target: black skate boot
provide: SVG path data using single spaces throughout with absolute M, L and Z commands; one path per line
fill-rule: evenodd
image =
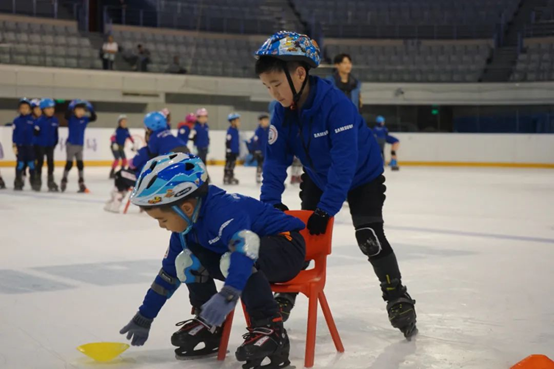
M 243 337 L 245 341 L 237 350 L 235 355 L 238 361 L 247 361 L 242 366 L 243 369 L 273 369 L 284 368 L 290 365 L 289 357 L 290 345 L 289 339 L 286 331 L 283 326 L 283 319 L 280 317 L 270 318 L 265 321 L 252 322 L 253 325 Z M 265 358 L 269 358 L 270 363 L 265 365 L 261 365 Z
M 262 174 L 259 170 L 256 174 L 256 182 L 257 184 L 261 184 L 262 182 Z
M 381 284 L 381 288 L 383 292 L 383 298 L 387 303 L 387 309 L 390 321 L 393 327 L 400 330 L 409 341 L 413 335 L 417 334 L 415 305 L 416 301 L 411 298 L 407 291 L 406 287 L 401 284 L 400 280 L 394 279 Z
M 172 334 L 171 341 L 172 345 L 178 347 L 175 351 L 176 359 L 183 360 L 209 356 L 217 354 L 221 340 L 222 333 L 222 329 L 218 327 L 212 327 L 206 323 L 197 315 L 195 318 L 177 323 L 176 325 L 182 327 L 176 332 Z M 205 344 L 203 348 L 194 350 L 201 343 Z M 193 313 L 199 313 L 199 310 L 193 310 Z
M 17 171 L 16 174 L 16 176 L 14 182 L 14 190 L 17 191 L 22 191 L 24 186 L 24 182 L 22 176 L 23 173 L 21 171 Z
M 40 192 L 42 184 L 42 182 L 41 180 L 36 173 L 31 173 L 30 180 L 31 188 L 32 186 L 33 191 Z
M 284 322 L 285 322 L 289 319 L 290 315 L 295 303 L 296 295 L 287 293 L 280 293 L 275 295 L 275 299 L 279 306 L 279 310 Z
M 0 189 L 6 189 L 6 186 L 4 181 L 2 177 L 0 177 Z
M 231 177 L 230 182 L 231 185 L 238 185 L 239 183 L 238 179 L 237 179 L 233 177 Z
M 109 175 L 109 179 L 114 179 L 115 177 L 115 170 L 113 167 L 110 171 Z
M 66 188 L 67 188 L 67 184 L 68 182 L 67 177 L 63 177 L 61 181 L 60 188 L 61 186 L 61 192 L 65 192 Z
M 78 194 L 79 193 L 87 193 L 91 192 L 89 190 L 84 183 L 84 179 L 82 178 L 80 178 L 78 182 L 79 186 Z
M 48 176 L 48 180 L 47 185 L 49 193 L 50 192 L 58 192 L 59 190 L 57 185 L 54 181 L 54 177 L 52 176 Z

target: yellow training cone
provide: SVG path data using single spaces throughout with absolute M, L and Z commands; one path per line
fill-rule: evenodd
M 95 343 L 91 343 L 79 346 L 77 349 L 84 354 L 98 362 L 107 362 L 112 360 L 128 349 L 129 345 L 124 343 L 110 342 L 99 342 Z

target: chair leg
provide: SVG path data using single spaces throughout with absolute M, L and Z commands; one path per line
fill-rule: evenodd
M 217 360 L 221 361 L 225 360 L 226 355 L 232 326 L 234 314 L 234 308 L 228 315 L 224 323 L 221 341 L 218 352 Z
M 331 335 L 335 344 L 337 351 L 343 353 L 344 351 L 344 347 L 341 340 L 339 333 L 336 326 L 332 315 L 325 295 L 323 291 L 321 291 L 318 296 L 325 319 Z
M 251 327 L 251 323 L 250 318 L 247 312 L 246 307 L 244 304 L 245 303 L 242 303 L 242 307 L 246 323 L 247 327 Z
M 317 292 L 314 291 L 313 293 L 310 293 L 309 298 L 308 318 L 307 331 L 306 346 L 305 353 L 305 367 L 309 368 L 313 367 L 314 363 L 315 351 L 316 335 L 317 321 Z

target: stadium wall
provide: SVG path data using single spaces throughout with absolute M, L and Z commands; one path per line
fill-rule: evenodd
M 554 135 L 547 134 L 535 135 L 513 134 L 452 134 L 430 133 L 401 133 L 395 134 L 401 141 L 401 147 L 399 153 L 400 165 L 459 166 L 485 166 L 554 168 Z M 103 166 L 111 164 L 113 158 L 110 149 L 110 137 L 113 133 L 114 129 L 90 127 L 86 130 L 85 159 L 88 166 L 94 165 Z M 208 159 L 213 164 L 223 164 L 225 157 L 225 131 L 211 131 L 211 144 Z M 3 157 L 0 161 L 0 167 L 13 167 L 15 163 L 15 157 L 11 148 L 12 129 L 8 127 L 0 127 L 0 149 L 3 153 Z M 56 149 L 55 157 L 58 165 L 63 165 L 65 158 L 65 142 L 67 135 L 67 128 L 60 128 L 60 143 Z M 130 129 L 139 147 L 143 145 L 144 129 Z M 241 131 L 241 141 L 252 137 L 252 131 Z M 134 155 L 131 150 L 132 144 L 128 142 L 126 149 L 129 158 Z M 247 150 L 242 142 L 242 157 L 246 156 Z M 387 147 L 387 158 L 390 152 Z

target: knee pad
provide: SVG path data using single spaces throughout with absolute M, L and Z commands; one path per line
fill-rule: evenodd
M 175 260 L 175 265 L 178 279 L 183 283 L 204 283 L 209 279 L 209 274 L 205 268 L 201 264 L 198 258 L 187 249 L 184 249 L 177 257 Z
M 221 256 L 220 261 L 220 269 L 224 277 L 226 278 L 228 277 L 231 260 L 230 261 L 232 252 L 227 252 Z
M 359 246 L 363 254 L 369 257 L 374 257 L 381 253 L 383 248 L 380 240 L 374 228 L 370 225 L 356 229 L 356 238 Z
M 394 156 L 396 155 L 396 151 L 395 150 L 391 150 L 391 155 Z
M 31 161 L 27 162 L 27 164 L 30 170 L 34 170 L 35 169 L 35 165 L 34 161 Z
M 65 166 L 65 170 L 68 171 L 72 168 L 73 164 L 73 161 L 67 161 Z
M 83 161 L 79 161 L 81 160 L 77 161 L 77 166 L 78 170 L 82 171 L 84 169 L 84 165 Z
M 23 170 L 23 169 L 25 165 L 26 164 L 22 161 L 18 161 L 17 164 L 16 169 L 19 171 Z
M 393 252 L 389 243 L 385 236 L 383 228 L 383 223 L 372 223 L 368 224 L 362 225 L 356 228 L 356 236 L 358 244 L 362 252 L 367 255 L 370 261 L 377 258 L 381 258 L 390 254 Z

